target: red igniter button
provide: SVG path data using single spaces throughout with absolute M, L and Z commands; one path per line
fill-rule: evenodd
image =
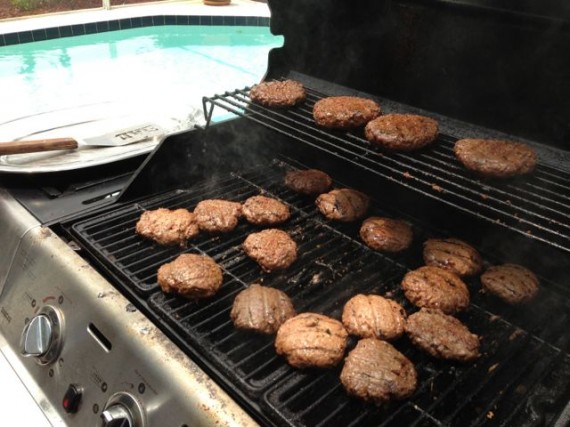
M 64 409 L 67 413 L 76 413 L 80 404 L 82 396 L 82 390 L 79 386 L 74 384 L 70 384 L 63 398 L 62 405 Z

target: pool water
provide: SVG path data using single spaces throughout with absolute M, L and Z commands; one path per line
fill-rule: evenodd
M 267 27 L 223 26 L 174 26 L 145 27 L 0 47 L 0 85 L 3 101 L 0 105 L 0 137 L 4 140 L 19 139 L 45 132 L 120 117 L 129 117 L 131 121 L 152 119 L 166 123 L 173 120 L 183 127 L 183 122 L 202 109 L 201 97 L 253 84 L 261 80 L 266 70 L 269 49 L 283 45 L 282 36 L 273 36 Z

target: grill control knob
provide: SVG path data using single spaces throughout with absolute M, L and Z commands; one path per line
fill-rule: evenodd
M 132 418 L 128 410 L 121 404 L 116 404 L 109 407 L 101 413 L 101 418 L 103 421 L 103 425 L 107 427 L 134 427 Z
M 41 364 L 48 364 L 56 359 L 61 349 L 62 341 L 63 318 L 58 310 L 50 306 L 46 306 L 41 309 L 39 313 L 28 322 L 23 331 L 21 338 L 20 346 L 22 355 L 26 357 L 34 357 L 36 361 Z
M 119 392 L 111 396 L 100 415 L 102 427 L 146 427 L 146 422 L 144 410 L 140 402 L 135 397 L 128 393 L 124 392 Z

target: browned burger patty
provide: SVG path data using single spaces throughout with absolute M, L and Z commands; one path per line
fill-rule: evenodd
M 293 80 L 287 80 L 283 81 L 273 81 L 263 82 L 253 86 L 250 91 L 250 96 L 251 100 L 259 104 L 269 107 L 291 107 L 301 102 L 305 99 L 306 95 L 305 89 L 301 83 Z
M 515 264 L 506 264 L 491 267 L 481 275 L 481 283 L 486 291 L 500 298 L 507 303 L 514 305 L 523 303 L 531 300 L 537 295 L 539 288 L 539 282 L 535 274 L 526 268 Z
M 242 206 L 242 212 L 247 221 L 256 225 L 272 225 L 281 223 L 287 221 L 291 215 L 288 206 L 278 200 L 269 197 L 261 196 L 254 196 L 247 199 Z
M 347 330 L 350 334 L 366 338 L 375 338 L 389 340 L 397 338 L 403 334 L 406 320 L 406 314 L 401 305 L 394 301 L 378 295 L 367 295 L 359 294 L 351 298 L 345 305 L 342 314 L 342 322 Z
M 411 151 L 419 149 L 431 143 L 437 138 L 438 132 L 438 122 L 430 118 L 418 115 L 406 114 L 388 114 L 379 117 L 369 122 L 365 128 L 365 135 L 368 140 L 377 144 L 387 149 L 397 151 Z
M 419 311 L 409 316 L 406 326 L 406 332 L 414 344 L 429 354 L 437 358 L 455 360 L 464 362 L 476 359 L 480 356 L 479 352 L 480 342 L 479 337 L 475 334 L 471 333 L 466 326 L 453 316 L 447 315 L 441 311 L 436 309 L 422 309 Z
M 207 256 L 192 254 L 182 254 L 173 261 L 161 266 L 158 271 L 158 282 L 163 292 L 170 293 L 176 293 L 189 298 L 202 298 L 209 297 L 215 294 L 221 286 L 223 278 L 222 270 L 213 259 Z
M 417 388 L 417 376 L 415 368 L 412 362 L 390 344 L 384 341 L 371 338 L 367 338 L 359 341 L 356 346 L 347 357 L 340 376 L 340 380 L 348 394 L 358 397 L 368 402 L 379 404 L 392 400 L 399 400 L 409 397 Z
M 389 252 L 398 252 L 406 249 L 411 245 L 413 238 L 413 234 L 411 226 L 406 222 L 402 220 L 378 217 L 370 217 L 364 221 L 360 229 L 360 236 L 366 245 L 375 250 Z
M 277 229 L 269 229 L 250 234 L 245 240 L 242 246 L 246 254 L 260 265 L 262 269 L 268 272 L 289 267 L 297 259 L 297 246 L 294 240 L 284 231 Z
M 184 245 L 188 239 L 198 235 L 199 231 L 194 214 L 185 209 L 170 210 L 165 208 L 158 208 L 157 210 L 144 211 L 136 225 L 136 233 L 146 238 L 151 239 L 162 245 Z
M 446 239 L 430 239 L 425 242 L 423 248 L 423 258 L 426 265 L 439 267 L 447 270 L 460 276 L 471 276 L 480 272 L 482 268 L 482 259 L 478 251 L 464 241 L 454 238 Z
M 537 156 L 534 150 L 526 144 L 502 140 L 480 139 L 461 139 L 456 142 L 454 148 L 455 155 L 462 164 L 467 168 L 484 176 L 489 177 L 503 178 L 526 174 L 531 172 L 535 169 L 537 161 Z
M 201 230 L 214 233 L 221 232 L 228 232 L 233 230 L 237 225 L 242 214 L 242 207 L 240 203 L 217 199 L 211 199 L 199 202 L 194 210 L 197 222 Z
M 370 201 L 369 197 L 365 193 L 350 189 L 336 189 L 318 196 L 315 203 L 320 212 L 329 219 L 344 222 L 351 222 L 359 219 L 364 216 L 369 207 Z
M 348 96 L 325 97 L 315 103 L 313 109 L 313 116 L 316 123 L 321 126 L 329 128 L 348 129 L 359 127 L 364 125 L 371 120 L 377 117 L 380 113 L 380 107 L 375 101 L 364 98 Z
M 307 170 L 296 170 L 287 172 L 285 176 L 285 186 L 296 192 L 307 195 L 318 194 L 326 192 L 332 186 L 332 180 L 330 176 L 324 172 L 314 169 Z
M 464 282 L 455 274 L 438 267 L 425 266 L 409 272 L 403 278 L 402 285 L 406 297 L 415 305 L 419 307 L 434 308 L 439 309 L 448 314 L 451 314 L 465 309 L 469 306 L 470 297 L 468 289 Z
M 235 297 L 230 316 L 236 328 L 251 330 L 266 334 L 274 334 L 286 320 L 296 315 L 296 313 L 292 303 L 288 296 L 282 291 L 274 288 L 266 287 L 257 284 L 253 284 L 241 292 Z
M 286 321 L 277 332 L 275 343 L 276 352 L 285 357 L 290 365 L 297 368 L 312 367 L 328 368 L 337 365 L 343 358 L 347 343 L 348 335 L 341 322 L 326 316 L 314 313 L 302 313 Z

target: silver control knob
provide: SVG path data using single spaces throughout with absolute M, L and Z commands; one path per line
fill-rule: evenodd
M 42 314 L 32 318 L 26 326 L 22 334 L 21 353 L 27 357 L 31 356 L 40 357 L 46 354 L 52 341 L 52 325 L 50 320 L 47 316 Z
M 132 418 L 128 410 L 121 404 L 116 404 L 111 406 L 104 410 L 101 414 L 101 418 L 103 421 L 103 425 L 107 427 L 134 427 Z
M 63 318 L 58 309 L 50 306 L 44 306 L 26 325 L 22 333 L 20 344 L 21 354 L 26 357 L 33 357 L 39 364 L 47 364 L 56 360 L 60 352 L 63 341 Z
M 100 415 L 102 427 L 147 427 L 145 411 L 140 401 L 131 394 L 124 392 L 118 392 L 111 396 Z

